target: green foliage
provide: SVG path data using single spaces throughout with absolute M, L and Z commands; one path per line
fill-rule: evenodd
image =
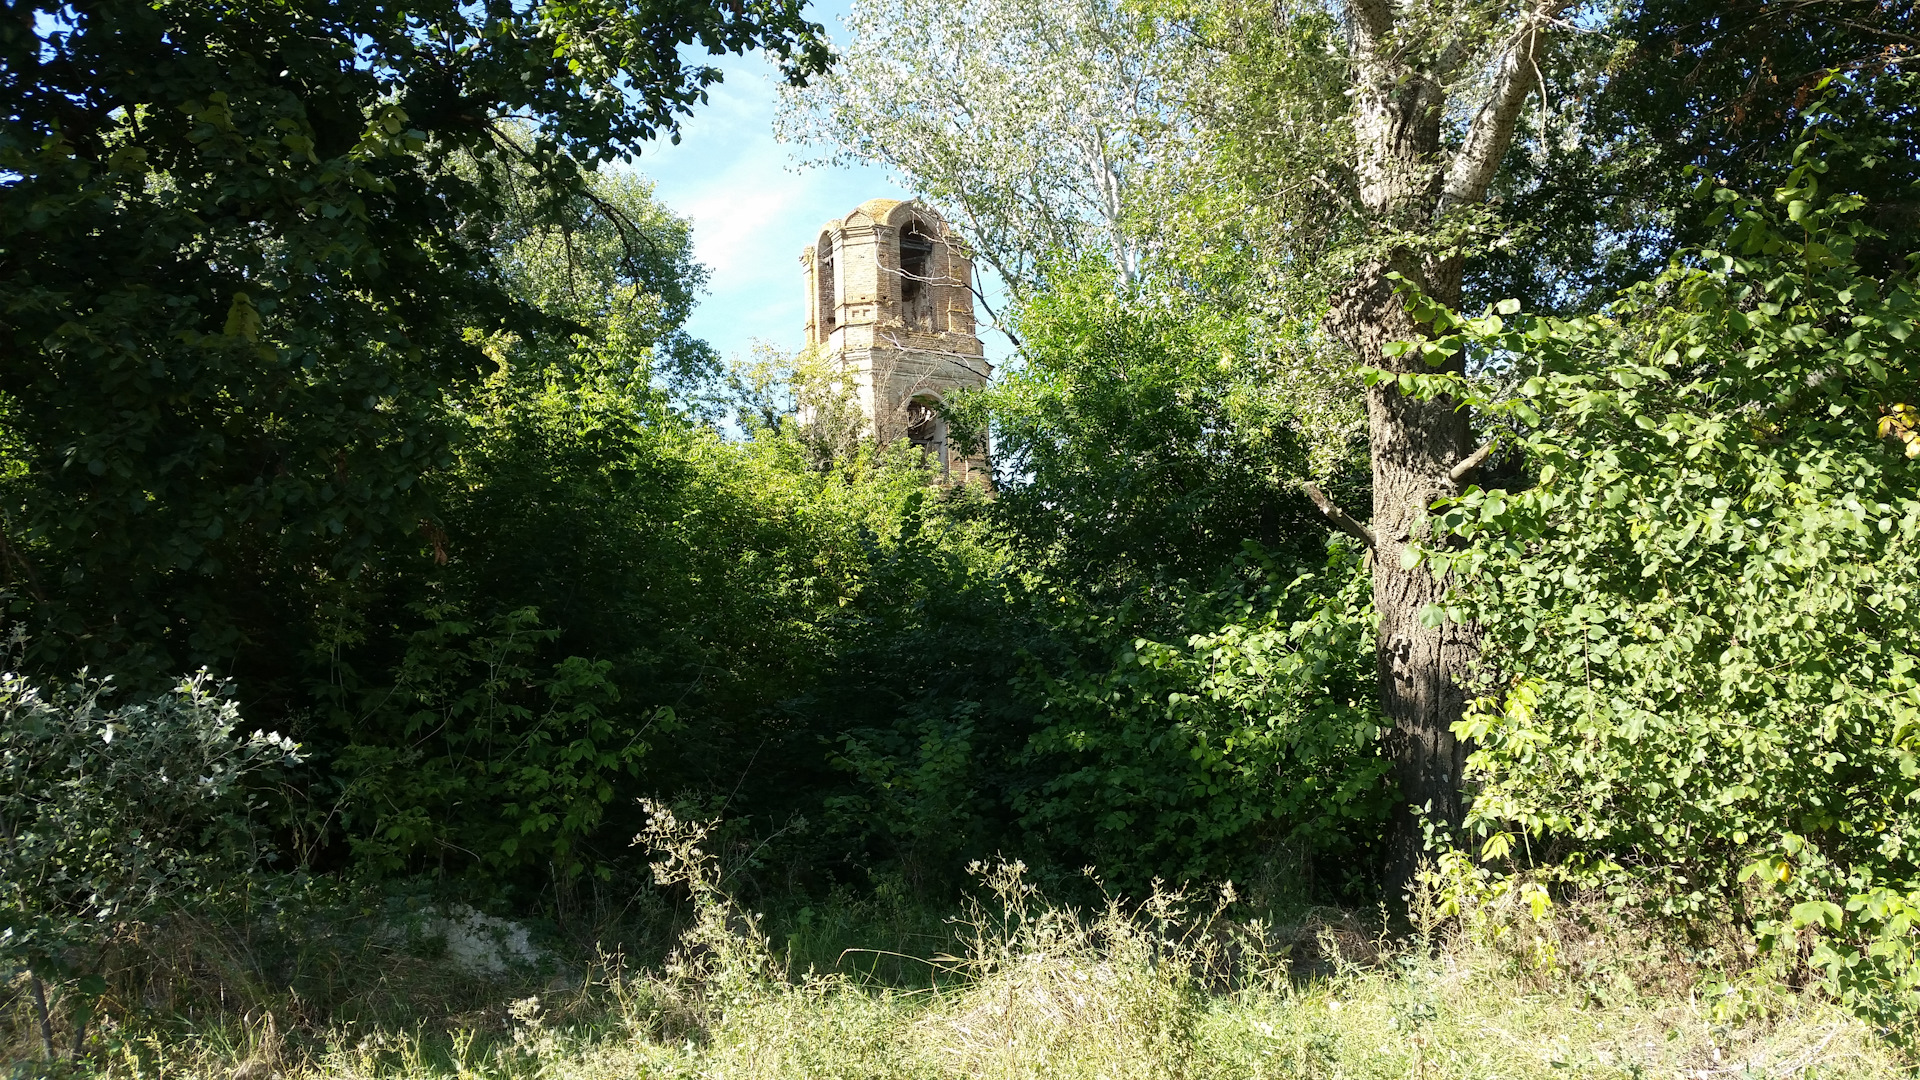
M 1353 212 L 1355 138 L 1350 116 L 1351 37 L 1336 8 L 1316 2 L 1288 3 L 1280 19 L 1270 4 L 1155 0 L 1153 5 L 1190 24 L 1199 43 L 1214 56 L 1214 68 L 1195 96 L 1194 110 L 1214 136 L 1210 154 L 1198 155 L 1188 168 L 1186 197 L 1176 202 L 1183 232 L 1206 247 L 1240 250 L 1253 280 L 1242 302 L 1299 317 L 1318 318 L 1333 284 L 1352 265 L 1345 253 L 1365 236 Z
M 1252 543 L 1229 576 L 1208 588 L 1143 587 L 1129 596 L 1094 600 L 1011 563 L 968 564 L 959 545 L 939 537 L 966 508 L 941 507 L 923 524 L 911 521 L 852 604 L 835 665 L 793 710 L 837 732 L 835 764 L 852 783 L 823 802 L 828 830 L 868 844 L 877 861 L 922 896 L 951 881 L 955 867 L 998 851 L 1019 851 L 1051 875 L 1093 864 L 1113 887 L 1139 894 L 1152 880 L 1262 879 L 1283 848 L 1310 873 L 1292 885 L 1301 895 L 1366 890 L 1364 870 L 1389 802 L 1378 751 L 1365 575 L 1350 553 L 1338 552 L 1316 573 L 1281 566 Z
M 525 178 L 537 213 L 564 216 L 593 164 L 633 154 L 697 103 L 719 73 L 680 57 L 689 44 L 714 53 L 765 48 L 787 61 L 792 79 L 824 66 L 826 46 L 795 0 L 669 5 L 541 3 L 220 3 L 114 1 L 18 5 L 0 28 L 0 115 L 0 327 L 10 361 L 0 373 L 10 455 L 26 467 L 5 480 L 6 575 L 35 604 L 36 646 L 63 665 L 92 659 L 149 679 L 202 662 L 245 665 L 254 696 L 288 693 L 316 606 L 342 600 L 356 578 L 419 557 L 411 535 L 433 507 L 419 480 L 447 463 L 455 428 L 442 396 L 477 377 L 485 357 L 462 331 L 565 327 L 512 296 L 496 255 L 512 187 Z M 531 140 L 500 119 L 510 114 L 538 125 Z
M 796 0 L 714 4 L 107 3 L 21 7 L 0 29 L 0 336 L 0 570 L 40 625 L 40 662 L 104 664 L 134 685 L 205 663 L 242 678 L 250 715 L 272 715 L 311 746 L 321 861 L 378 875 L 437 874 L 499 896 L 619 881 L 639 795 L 726 815 L 739 873 L 829 889 L 860 879 L 919 896 L 1000 849 L 1138 890 L 1153 878 L 1256 877 L 1285 849 L 1332 890 L 1362 891 L 1391 795 L 1379 749 L 1367 570 L 1295 489 L 1311 477 L 1352 511 L 1370 502 L 1359 399 L 1319 322 L 1341 268 L 1408 237 L 1356 233 L 1347 9 L 1325 5 L 867 6 L 858 62 L 816 98 L 818 129 L 851 153 L 891 155 L 992 237 L 973 237 L 1014 287 L 1021 358 L 994 388 L 952 403 L 956 432 L 993 445 L 1002 480 L 993 493 L 937 487 L 916 451 L 864 444 L 837 371 L 769 349 L 727 371 L 682 329 L 702 282 L 689 230 L 637 176 L 595 170 L 672 127 L 717 76 L 680 53 L 769 47 L 798 79 L 826 59 Z M 1451 499 L 1431 559 L 1460 573 L 1462 593 L 1427 615 L 1478 620 L 1492 661 L 1470 734 L 1486 855 L 1542 849 L 1568 877 L 1688 919 L 1729 908 L 1781 946 L 1796 932 L 1839 984 L 1892 1017 L 1912 990 L 1920 876 L 1910 852 L 1920 707 L 1910 635 L 1920 406 L 1901 215 L 1912 207 L 1911 75 L 1862 66 L 1891 16 L 1862 10 L 1852 29 L 1770 9 L 1726 38 L 1698 39 L 1687 2 L 1624 8 L 1643 45 L 1559 34 L 1539 73 L 1570 103 L 1526 128 L 1505 168 L 1503 213 L 1451 217 L 1418 251 L 1471 241 L 1476 287 L 1509 280 L 1561 307 L 1640 268 L 1655 243 L 1730 221 L 1726 242 L 1584 318 L 1464 319 L 1427 307 L 1429 360 L 1468 350 L 1506 394 L 1441 375 L 1398 375 L 1400 389 L 1476 400 L 1533 485 Z M 288 746 L 231 740 L 234 711 L 202 683 L 113 711 L 94 682 L 44 699 L 9 678 L 7 859 L 60 869 L 7 874 L 14 942 L 87 934 L 259 861 L 247 779 Z M 1807 107 L 1871 152 L 1804 155 L 1777 207 L 1728 195 L 1684 206 L 1667 183 L 1679 159 L 1762 176 Z M 1764 21 L 1793 30 L 1792 67 L 1852 63 L 1852 81 L 1751 79 Z M 965 139 L 928 88 L 960 92 L 1004 138 Z M 1454 26 L 1467 53 L 1496 39 L 1491 7 Z M 911 76 L 892 103 L 859 73 Z M 728 441 L 712 425 L 730 406 L 747 438 Z
M 1242 567 L 1253 584 L 1182 595 L 1174 609 L 1179 631 L 1144 637 L 1131 603 L 1102 608 L 1066 601 L 1052 617 L 1056 632 L 1075 647 L 1064 663 L 1029 662 L 1019 684 L 1037 711 L 1034 734 L 1017 759 L 1032 779 L 1013 801 L 1022 825 L 1045 849 L 1082 855 L 1116 883 L 1137 889 L 1152 875 L 1180 882 L 1257 875 L 1278 844 L 1288 844 L 1329 866 L 1332 890 L 1365 890 L 1364 875 L 1330 868 L 1371 849 L 1393 801 L 1377 745 L 1382 723 L 1371 689 L 1374 675 L 1368 577 L 1353 554 L 1338 549 L 1319 573 L 1287 573 L 1251 542 Z
M 1256 322 L 1152 286 L 1117 289 L 1111 269 L 1096 261 L 1053 271 L 1049 288 L 1022 307 L 1018 320 L 1024 363 L 955 408 L 956 430 L 981 441 L 990 423 L 995 455 L 1009 481 L 998 493 L 994 509 L 1031 567 L 1095 590 L 1112 589 L 1123 595 L 1140 581 L 1206 580 L 1233 561 L 1247 539 L 1276 550 L 1316 551 L 1324 532 L 1316 513 L 1293 486 L 1307 475 L 1315 443 L 1338 445 L 1356 419 L 1350 399 L 1342 410 L 1293 379 L 1270 377 L 1293 358 Z
M 1910 269 L 1875 278 L 1856 261 L 1862 248 L 1886 241 L 1861 220 L 1862 199 L 1826 191 L 1827 157 L 1848 151 L 1818 132 L 1771 201 L 1707 184 L 1725 239 L 1589 318 L 1456 319 L 1436 311 L 1437 349 L 1470 347 L 1510 371 L 1517 393 L 1482 404 L 1511 420 L 1537 481 L 1522 491 L 1472 489 L 1445 504 L 1438 525 L 1467 544 L 1429 554 L 1462 574 L 1454 617 L 1476 620 L 1486 633 L 1488 686 L 1459 733 L 1478 740 L 1469 771 L 1479 788 L 1469 821 L 1490 857 L 1516 852 L 1523 834 L 1571 880 L 1605 885 L 1621 900 L 1689 919 L 1724 910 L 1756 926 L 1765 942 L 1783 943 L 1803 928 L 1815 936 L 1814 959 L 1858 1005 L 1886 1019 L 1916 1007 L 1910 925 L 1920 890 L 1914 835 L 1920 834 L 1920 662 L 1909 630 L 1920 573 L 1920 476 L 1899 422 L 1920 384 L 1920 291 Z M 1423 393 L 1458 380 L 1414 376 Z
M 1261 351 L 1259 327 L 1191 303 L 1155 301 L 1152 287 L 1118 294 L 1111 269 L 1097 262 L 1054 272 L 1019 312 L 1026 362 L 991 388 L 954 403 L 955 428 L 977 440 L 990 428 L 1004 483 L 984 502 L 964 491 L 908 508 L 896 542 L 882 546 L 834 632 L 835 662 L 794 707 L 838 745 L 834 764 L 854 782 L 824 802 L 829 832 L 857 838 L 916 891 L 950 878 L 967 860 L 1015 850 L 1053 872 L 1095 863 L 1114 886 L 1139 891 L 1153 878 L 1258 877 L 1278 846 L 1332 867 L 1331 888 L 1354 886 L 1352 855 L 1369 850 L 1384 804 L 1378 751 L 1363 573 L 1347 554 L 1326 558 L 1326 529 L 1291 489 L 1307 466 L 1306 435 L 1339 430 L 1336 415 L 1293 384 L 1261 382 L 1279 361 Z
M 490 342 L 495 361 L 523 368 L 584 374 L 590 372 L 617 375 L 630 384 L 666 389 L 679 404 L 691 405 L 715 373 L 717 361 L 710 346 L 687 335 L 682 328 L 708 275 L 692 258 L 691 224 L 654 199 L 652 182 L 629 170 L 589 174 L 573 197 L 558 201 L 539 187 L 539 176 L 526 168 L 508 170 L 501 196 L 505 218 L 496 225 L 493 240 L 509 291 L 559 323 L 527 336 L 506 336 Z
M 365 574 L 351 595 L 321 606 L 305 674 L 311 694 L 325 704 L 315 736 L 343 786 L 337 820 L 360 865 L 392 872 L 423 860 L 499 873 L 538 864 L 570 877 L 591 863 L 577 846 L 600 825 L 606 803 L 633 783 L 648 744 L 636 733 L 672 717 L 672 710 L 645 699 L 623 710 L 621 686 L 602 647 L 556 648 L 561 630 L 541 622 L 541 609 L 571 620 L 581 584 L 607 588 L 609 545 L 592 531 L 631 532 L 635 513 L 668 512 L 659 492 L 681 469 L 652 427 L 684 428 L 653 384 L 695 377 L 709 354 L 679 331 L 702 273 L 691 261 L 688 225 L 653 202 L 645 183 L 632 177 L 597 177 L 553 214 L 537 211 L 534 177 L 517 170 L 496 240 L 513 293 L 572 329 L 526 334 L 467 332 L 498 370 L 441 405 L 451 422 L 451 460 L 424 481 L 435 514 L 421 523 L 426 558 L 409 573 Z
M 83 674 L 72 683 L 46 692 L 15 668 L 0 675 L 0 959 L 44 976 L 98 976 L 99 950 L 172 906 L 191 900 L 204 903 L 243 888 L 274 855 L 264 840 L 268 823 L 261 789 L 301 759 L 298 746 L 276 733 L 235 734 L 241 718 L 229 690 L 202 672 L 182 680 L 171 692 L 143 701 L 110 706 L 111 686 Z M 7 644 L 16 654 L 23 640 L 17 632 Z
M 422 611 L 428 628 L 412 633 L 392 690 L 380 704 L 379 718 L 392 718 L 395 742 L 378 742 L 380 725 L 361 723 L 336 755 L 337 766 L 352 779 L 342 823 L 359 861 L 386 870 L 402 869 L 416 852 L 453 850 L 472 854 L 479 869 L 495 873 L 537 859 L 568 875 L 583 869 L 574 844 L 598 825 L 622 775 L 634 775 L 648 747 L 638 731 L 616 731 L 607 709 L 620 695 L 607 676 L 611 663 L 568 656 L 542 676 L 525 666 L 540 642 L 552 641 L 559 632 L 539 625 L 537 611 L 526 607 L 496 618 L 485 634 L 441 608 Z M 673 710 L 661 706 L 655 719 L 671 726 Z
M 1639 0 L 1613 6 L 1592 33 L 1555 35 L 1540 63 L 1545 105 L 1521 122 L 1495 190 L 1519 241 L 1490 250 L 1468 267 L 1469 304 L 1517 296 L 1533 311 L 1590 312 L 1627 285 L 1657 275 L 1672 250 L 1709 245 L 1717 232 L 1710 206 L 1690 197 L 1690 167 L 1744 190 L 1761 190 L 1789 168 L 1799 133 L 1813 123 L 1877 148 L 1877 163 L 1860 156 L 1829 160 L 1831 185 L 1866 197 L 1863 218 L 1889 236 L 1913 229 L 1920 212 L 1912 184 L 1920 175 L 1920 144 L 1914 123 L 1920 92 L 1913 69 L 1897 60 L 1910 32 L 1910 12 L 1859 0 L 1847 0 L 1815 8 L 1783 7 L 1758 0 Z M 1868 241 L 1857 254 L 1863 267 L 1882 273 L 1884 247 Z
M 1012 761 L 1030 735 L 1033 706 L 1012 688 L 1024 655 L 1055 653 L 1054 643 L 1035 611 L 1033 594 L 984 525 L 979 492 L 960 487 L 938 497 L 908 496 L 891 543 L 876 538 L 862 582 L 833 625 L 834 657 L 815 685 L 787 708 L 819 731 L 833 752 L 828 761 L 845 779 L 827 792 L 821 803 L 826 831 L 922 896 L 955 882 L 959 868 L 998 849 L 1022 845 L 1006 800 L 1019 782 Z
M 6 568 L 41 626 L 42 662 L 92 659 L 140 683 L 191 659 L 242 674 L 250 708 L 283 716 L 311 744 L 327 779 L 306 794 L 363 869 L 481 871 L 498 880 L 608 866 L 606 807 L 640 792 L 734 785 L 759 736 L 759 712 L 801 686 L 819 651 L 818 619 L 846 595 L 868 512 L 920 480 L 867 459 L 851 474 L 821 477 L 786 438 L 730 447 L 674 411 L 696 405 L 714 357 L 680 329 L 702 280 L 686 223 L 653 201 L 643 180 L 581 167 L 630 153 L 685 112 L 717 74 L 680 57 L 689 41 L 714 52 L 764 46 L 810 69 L 825 56 L 796 2 L 706 6 L 450 5 L 114 5 L 26 12 L 0 29 L 18 105 L 0 132 L 4 330 L 19 361 L 2 374 Z
M 869 460 L 821 474 L 790 434 L 731 444 L 667 411 L 647 392 L 609 376 L 584 380 L 532 371 L 499 376 L 465 413 L 473 427 L 443 500 L 445 563 L 393 593 L 393 615 L 345 611 L 332 658 L 325 725 L 353 810 L 343 819 L 363 859 L 391 870 L 436 865 L 455 872 L 606 873 L 632 823 L 603 813 L 649 791 L 704 792 L 734 789 L 771 738 L 755 788 L 736 809 L 746 818 L 776 818 L 808 795 L 782 771 L 823 766 L 815 733 L 769 723 L 768 707 L 811 688 L 831 650 L 830 623 L 866 581 L 872 533 L 887 530 L 893 507 L 926 482 L 924 470 Z

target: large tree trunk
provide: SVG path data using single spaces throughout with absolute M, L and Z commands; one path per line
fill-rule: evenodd
M 1386 240 L 1386 250 L 1334 297 L 1329 322 L 1365 364 L 1391 371 L 1431 371 L 1415 351 L 1388 357 L 1384 346 L 1423 337 L 1387 276 L 1394 271 L 1433 300 L 1455 307 L 1461 300 L 1461 255 L 1423 245 L 1450 210 L 1482 201 L 1501 157 L 1511 143 L 1515 119 L 1538 72 L 1534 64 L 1541 29 L 1561 7 L 1557 0 L 1538 0 L 1517 14 L 1507 34 L 1449 41 L 1409 41 L 1397 27 L 1399 8 L 1388 0 L 1354 0 L 1350 12 L 1354 34 L 1354 128 L 1359 202 L 1375 236 Z M 1450 398 L 1416 402 L 1384 379 L 1368 391 L 1373 488 L 1373 589 L 1379 621 L 1377 660 L 1382 705 L 1391 726 L 1388 745 L 1403 803 L 1393 822 L 1385 881 L 1390 897 L 1399 899 L 1413 883 L 1425 850 L 1422 820 L 1457 826 L 1465 813 L 1459 778 L 1467 749 L 1451 732 L 1466 706 L 1463 684 L 1478 656 L 1474 629 L 1457 624 L 1422 625 L 1422 611 L 1443 598 L 1448 585 L 1422 565 L 1410 566 L 1409 547 L 1427 538 L 1433 500 L 1457 490 L 1451 472 L 1471 454 L 1469 419 Z M 1447 84 L 1458 69 L 1500 46 L 1490 97 L 1474 117 L 1461 147 L 1448 154 L 1440 143 Z
M 1373 487 L 1373 598 L 1379 621 L 1376 655 L 1382 707 L 1391 725 L 1387 744 L 1403 802 L 1393 821 L 1384 878 L 1391 897 L 1399 898 L 1412 883 L 1424 851 L 1423 814 L 1435 824 L 1458 825 L 1465 811 L 1458 783 L 1467 748 L 1450 730 L 1465 708 L 1463 683 L 1478 654 L 1472 628 L 1455 623 L 1423 626 L 1422 610 L 1442 599 L 1448 584 L 1423 565 L 1409 566 L 1412 545 L 1428 538 L 1431 503 L 1454 490 L 1448 473 L 1471 449 L 1467 415 L 1449 399 L 1413 401 L 1388 380 L 1367 391 Z M 1416 359 L 1386 357 L 1381 348 L 1390 342 L 1414 340 L 1420 334 L 1385 278 L 1389 265 L 1379 265 L 1339 297 L 1337 313 L 1357 351 L 1370 363 L 1395 371 L 1423 365 Z

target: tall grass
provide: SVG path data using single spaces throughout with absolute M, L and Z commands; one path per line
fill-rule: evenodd
M 83 1070 L 100 1075 L 218 1080 L 416 1079 L 597 1080 L 644 1077 L 785 1078 L 1129 1078 L 1394 1077 L 1890 1077 L 1909 1073 L 1910 1061 L 1816 991 L 1784 989 L 1777 973 L 1753 966 L 1737 936 L 1701 935 L 1679 943 L 1594 909 L 1537 921 L 1521 906 L 1423 926 L 1411 937 L 1387 938 L 1353 917 L 1329 912 L 1284 929 L 1227 919 L 1231 893 L 1200 898 L 1162 889 L 1138 905 L 1115 901 L 1089 913 L 1047 904 L 1016 862 L 977 867 L 982 895 L 955 920 L 953 951 L 910 961 L 928 970 L 919 988 L 902 988 L 839 969 L 796 970 L 786 949 L 722 889 L 703 833 L 656 807 L 650 832 L 659 880 L 688 890 L 695 914 L 666 963 L 643 972 L 603 955 L 581 979 L 536 993 L 500 986 L 490 1003 L 416 1025 L 336 1023 L 293 1035 L 271 1014 L 221 1024 L 121 1027 Z

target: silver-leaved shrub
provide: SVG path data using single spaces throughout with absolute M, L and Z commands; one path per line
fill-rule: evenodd
M 67 685 L 47 690 L 16 670 L 0 670 L 0 970 L 29 970 L 44 1010 L 43 982 L 65 987 L 73 998 L 76 1050 L 84 1031 L 85 1000 L 99 988 L 103 951 L 178 903 L 207 904 L 244 885 L 270 857 L 260 786 L 276 771 L 299 762 L 299 746 L 277 733 L 237 734 L 241 716 L 226 689 L 203 671 L 183 679 L 170 692 L 145 700 L 111 705 L 111 683 L 81 675 Z M 17 632 L 7 653 L 19 655 Z

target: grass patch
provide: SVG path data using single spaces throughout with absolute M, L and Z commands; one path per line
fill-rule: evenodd
M 876 979 L 857 963 L 795 970 L 792 949 L 719 889 L 699 831 L 666 820 L 655 836 L 660 880 L 689 890 L 695 915 L 665 963 L 639 972 L 606 955 L 571 978 L 468 984 L 456 1009 L 422 1010 L 412 1019 L 287 1025 L 269 1009 L 195 1022 L 124 1019 L 103 1029 L 90 1060 L 49 1066 L 33 1059 L 27 1039 L 13 1040 L 14 1073 L 224 1080 L 606 1080 L 643 1077 L 819 1078 L 1146 1078 L 1703 1077 L 1891 1077 L 1911 1074 L 1911 1058 L 1814 988 L 1791 988 L 1729 932 L 1677 941 L 1598 909 L 1565 908 L 1541 921 L 1516 905 L 1390 937 L 1352 914 L 1325 910 L 1281 927 L 1230 919 L 1231 892 L 1199 899 L 1172 892 L 1085 912 L 1047 904 L 1016 863 L 981 867 L 982 895 L 951 923 L 953 951 L 902 960 L 927 972 L 916 987 Z

